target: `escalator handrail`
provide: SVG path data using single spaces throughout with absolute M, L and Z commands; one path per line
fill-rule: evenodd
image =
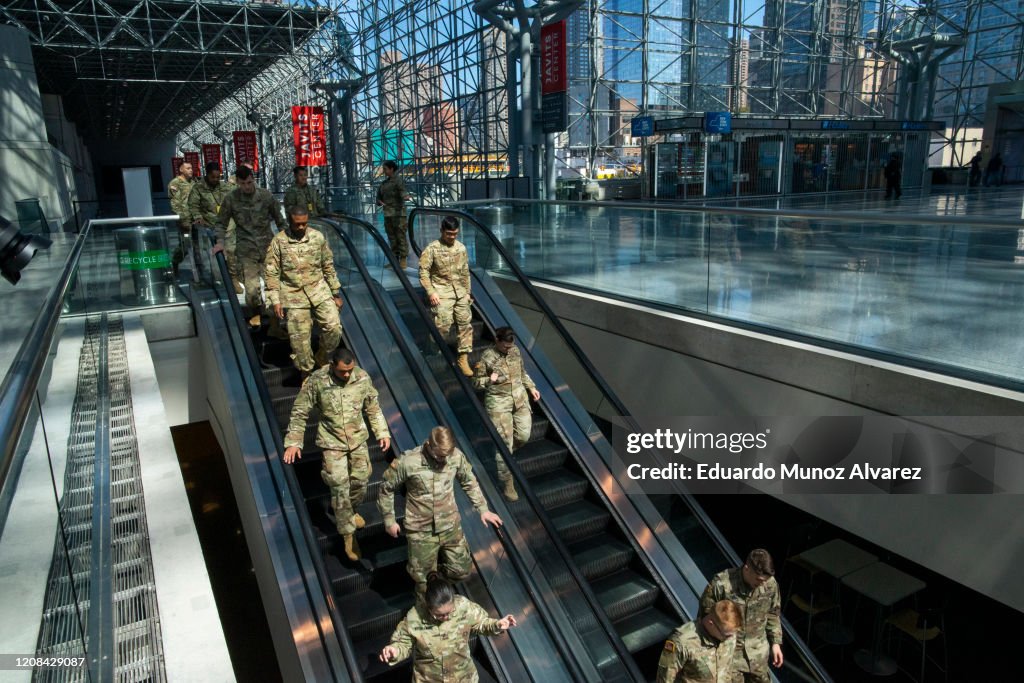
M 625 420 L 634 431 L 640 431 L 640 425 L 633 417 L 547 303 L 533 285 L 530 279 L 489 228 L 471 214 L 459 210 L 416 207 L 409 214 L 407 229 L 410 246 L 418 252 L 422 251 L 414 237 L 415 216 L 420 215 L 454 216 L 475 226 L 479 232 L 485 236 L 513 274 L 523 289 L 552 326 L 567 347 L 621 418 Z M 689 492 L 677 485 L 676 489 L 688 507 L 725 557 L 735 566 L 741 565 L 739 556 Z M 804 642 L 786 620 L 782 620 L 784 630 L 789 640 L 800 654 L 800 659 L 807 664 L 821 681 L 832 681 L 830 677 Z
M 496 448 L 505 461 L 541 523 L 552 543 L 601 627 L 611 642 L 624 666 L 634 680 L 640 681 L 644 679 L 623 641 L 612 625 L 588 583 L 583 576 L 561 538 L 557 534 L 554 524 L 526 481 L 526 477 L 489 417 L 476 400 L 470 400 Z M 369 222 L 350 216 L 344 216 L 339 218 L 360 227 L 373 238 L 391 266 L 407 295 L 412 302 L 430 335 L 450 367 L 455 367 L 456 361 L 450 349 L 438 330 L 420 297 L 412 286 L 387 243 Z M 454 372 L 465 395 L 471 398 L 475 393 L 467 378 L 460 372 Z M 336 224 L 336 230 L 351 248 L 355 249 L 350 237 Z M 518 555 L 519 549 L 510 541 L 505 547 Z M 561 632 L 552 625 L 551 629 L 561 641 Z M 528 571 L 526 575 L 528 583 L 534 582 Z M 537 606 L 546 608 L 544 601 L 540 599 Z M 537 589 L 532 586 L 531 595 Z
M 224 252 L 218 252 L 214 257 L 221 280 L 224 285 L 228 302 L 236 324 L 240 330 L 246 357 L 253 375 L 256 388 L 267 419 L 277 456 L 282 457 L 283 436 L 272 408 L 272 399 L 264 379 L 251 336 L 245 333 L 247 326 L 237 296 L 231 296 L 230 277 Z M 331 591 L 323 591 L 323 596 L 337 641 L 340 646 L 346 669 L 353 683 L 363 683 L 362 673 L 354 647 Z M 299 523 L 318 584 L 318 589 L 331 585 L 330 577 L 320 552 L 305 505 L 294 505 L 293 509 L 299 517 Z M 289 493 L 293 501 L 305 500 L 292 467 L 283 468 Z M 216 234 L 208 228 L 204 232 L 213 245 L 216 241 Z M 326 637 L 318 622 L 321 641 L 328 642 Z M 331 648 L 326 648 L 330 660 Z

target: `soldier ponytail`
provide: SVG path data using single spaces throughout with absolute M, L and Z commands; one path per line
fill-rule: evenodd
M 428 609 L 432 611 L 436 610 L 451 603 L 454 599 L 454 591 L 452 585 L 441 575 L 437 571 L 427 574 L 425 594 L 425 602 Z

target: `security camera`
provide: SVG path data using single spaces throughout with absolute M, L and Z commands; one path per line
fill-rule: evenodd
M 18 229 L 6 219 L 0 216 L 0 271 L 5 279 L 16 285 L 20 279 L 20 271 L 27 266 L 39 249 L 48 249 L 53 241 L 37 235 L 22 235 Z

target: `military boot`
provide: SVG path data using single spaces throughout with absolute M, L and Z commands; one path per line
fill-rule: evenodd
M 403 270 L 407 268 L 407 258 L 402 256 L 399 260 L 399 264 L 400 266 Z
M 468 353 L 460 353 L 458 356 L 458 360 L 457 364 L 462 373 L 468 377 L 472 377 L 474 373 L 470 367 L 468 361 Z
M 248 324 L 253 328 L 259 328 L 261 325 L 261 315 L 257 313 L 258 314 L 254 315 L 249 319 Z
M 508 479 L 504 480 L 503 495 L 510 502 L 516 502 L 519 498 L 518 494 L 515 488 L 514 481 L 510 476 Z
M 346 555 L 348 559 L 354 562 L 361 559 L 361 554 L 359 546 L 354 534 L 343 534 L 345 556 Z
M 358 513 L 354 513 L 352 518 L 352 522 L 356 529 L 361 529 L 365 527 L 365 521 L 363 517 Z

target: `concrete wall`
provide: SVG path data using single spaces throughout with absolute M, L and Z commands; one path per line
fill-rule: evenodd
M 0 186 L 0 213 L 12 221 L 16 219 L 15 201 L 23 199 L 37 197 L 52 228 L 62 226 L 71 216 L 71 206 L 68 193 L 74 191 L 74 185 L 68 186 L 68 160 L 50 145 L 42 112 L 42 106 L 28 36 L 22 29 L 0 24 L 0 167 L 4 172 L 4 179 Z
M 96 190 L 92 160 L 88 150 L 78 133 L 76 125 L 68 119 L 61 96 L 43 93 L 41 97 L 46 130 L 50 142 L 67 157 L 73 177 L 76 199 L 80 201 L 92 201 L 96 199 Z
M 892 414 L 922 416 L 932 415 L 1017 416 L 1024 414 L 1024 395 L 910 370 L 897 366 L 653 310 L 639 309 L 553 287 L 541 287 L 547 302 L 632 414 L 651 416 L 680 415 L 748 415 L 771 416 Z M 1024 564 L 1024 515 L 1020 514 L 1019 495 L 786 495 L 781 500 L 1024 612 L 1024 585 L 1016 577 Z M 516 284 L 501 280 L 501 286 L 529 326 L 536 331 L 539 317 Z M 566 353 L 547 330 L 538 331 L 540 344 L 562 372 L 558 358 Z M 566 380 L 591 411 L 597 406 L 593 396 L 587 396 L 586 383 L 563 371 Z

